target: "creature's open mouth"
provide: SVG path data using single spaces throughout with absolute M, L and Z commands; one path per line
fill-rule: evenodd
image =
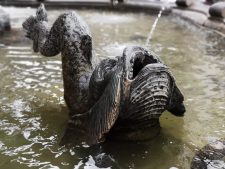
M 149 64 L 156 63 L 157 63 L 157 61 L 153 56 L 146 54 L 140 53 L 136 55 L 130 60 L 131 65 L 128 78 L 130 79 L 128 80 L 133 80 L 144 67 Z

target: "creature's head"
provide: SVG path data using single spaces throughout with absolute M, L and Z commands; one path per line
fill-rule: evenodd
M 37 16 L 31 16 L 22 24 L 23 28 L 26 32 L 26 37 L 32 40 L 33 40 L 33 48 L 34 52 L 38 52 L 39 50 L 38 42 L 39 36 L 39 32 L 41 31 L 45 31 L 47 22 L 48 21 L 47 17 L 47 13 L 43 4 L 41 4 L 37 10 L 36 15 Z
M 123 88 L 123 95 L 125 98 L 125 111 L 124 116 L 131 118 L 131 114 L 135 116 L 139 114 L 151 114 L 156 118 L 160 116 L 165 109 L 165 105 L 167 101 L 167 88 L 162 87 L 167 85 L 167 79 L 164 81 L 164 75 L 163 75 L 168 68 L 162 64 L 160 59 L 157 55 L 150 51 L 149 53 L 145 48 L 134 46 L 132 47 L 128 47 L 124 49 L 122 60 L 123 58 L 123 81 L 124 79 Z M 158 97 L 156 100 L 157 103 L 153 103 L 156 97 Z M 157 102 L 162 98 L 163 102 Z M 161 69 L 165 70 L 161 74 Z M 162 76 L 161 80 L 158 78 Z M 155 80 L 157 81 L 155 84 Z M 150 113 L 150 111 L 154 113 Z
M 183 105 L 184 98 L 183 94 L 181 92 L 174 82 L 174 86 L 171 94 L 169 104 L 167 108 L 167 110 L 173 114 L 173 115 L 178 116 L 183 116 L 186 110 L 184 104 Z
M 124 50 L 123 57 L 124 63 L 125 61 L 124 67 L 125 81 L 130 82 L 130 91 L 125 91 L 124 93 L 127 97 L 132 106 L 127 109 L 134 114 L 138 114 L 134 112 L 142 111 L 151 112 L 152 116 L 154 113 L 154 117 L 159 117 L 164 110 L 166 109 L 176 116 L 183 116 L 185 109 L 183 104 L 184 98 L 182 94 L 176 85 L 173 76 L 169 71 L 167 67 L 163 64 L 158 56 L 152 52 L 148 52 L 146 49 L 139 47 L 129 47 Z M 129 96 L 125 94 L 130 92 Z
M 129 81 L 133 81 L 138 74 L 143 68 L 149 64 L 157 63 L 161 63 L 161 62 L 158 56 L 154 54 L 149 52 L 145 49 L 141 47 L 136 46 L 132 46 L 124 49 L 123 55 L 124 65 L 125 78 Z

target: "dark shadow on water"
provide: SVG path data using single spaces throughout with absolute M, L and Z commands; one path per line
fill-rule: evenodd
M 71 166 L 80 164 L 80 169 L 90 164 L 91 160 L 95 162 L 95 166 L 102 168 L 110 167 L 113 169 L 156 169 L 168 168 L 174 166 L 182 169 L 182 164 L 177 164 L 183 160 L 179 160 L 185 155 L 186 148 L 182 140 L 182 134 L 177 137 L 174 136 L 173 133 L 169 133 L 171 124 L 176 124 L 182 133 L 183 120 L 175 120 L 169 116 L 171 118 L 166 118 L 161 122 L 163 127 L 161 133 L 152 140 L 142 142 L 114 141 L 109 140 L 97 145 L 89 147 L 87 145 L 83 144 L 78 147 L 76 143 L 80 135 L 75 133 L 67 138 L 69 144 L 65 146 L 65 151 L 61 158 L 63 160 L 68 161 L 69 165 Z M 30 101 L 33 111 L 28 113 L 33 116 L 38 118 L 37 122 L 40 122 L 40 129 L 31 132 L 31 135 L 27 141 L 32 143 L 32 138 L 37 138 L 38 142 L 34 144 L 32 148 L 38 153 L 47 152 L 49 156 L 43 156 L 43 158 L 49 158 L 60 167 L 60 160 L 53 161 L 55 158 L 54 151 L 61 152 L 62 145 L 59 145 L 60 139 L 62 138 L 64 130 L 66 129 L 66 125 L 68 118 L 68 110 L 66 106 L 60 104 L 52 98 L 48 98 L 43 96 L 38 96 L 37 99 Z M 51 148 L 45 148 L 45 141 Z M 74 154 L 70 155 L 68 151 L 73 150 Z M 165 125 L 165 120 L 169 124 Z M 49 149 L 53 151 L 49 153 Z M 22 145 L 21 143 L 18 147 Z
M 159 168 L 164 168 L 168 166 L 173 166 L 176 164 L 171 160 L 175 155 L 178 159 L 179 157 L 184 151 L 184 146 L 181 140 L 177 139 L 172 136 L 167 134 L 162 133 L 153 139 L 149 141 L 140 142 L 124 141 L 112 141 L 108 140 L 100 144 L 89 147 L 85 144 L 80 146 L 69 144 L 67 148 L 76 147 L 74 151 L 75 151 L 77 156 L 81 159 L 84 167 L 89 163 L 91 157 L 95 162 L 95 166 L 102 168 L 110 167 L 113 169 L 140 169 L 145 168 L 152 169 Z M 176 167 L 180 166 L 178 163 Z M 151 166 L 148 164 L 152 164 Z

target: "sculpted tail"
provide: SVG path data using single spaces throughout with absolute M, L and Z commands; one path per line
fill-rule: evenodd
M 59 34 L 59 33 L 54 26 L 54 24 L 51 30 L 49 30 L 48 25 L 47 11 L 46 10 L 43 4 L 41 4 L 38 8 L 36 12 L 36 16 L 31 16 L 22 24 L 23 28 L 26 32 L 26 37 L 27 37 L 32 40 L 33 40 L 33 48 L 34 52 L 40 52 L 42 55 L 47 56 L 53 56 L 57 55 L 60 51 Z

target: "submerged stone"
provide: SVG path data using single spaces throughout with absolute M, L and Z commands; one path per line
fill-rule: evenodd
M 221 139 L 223 140 L 218 140 L 208 144 L 198 151 L 192 161 L 191 165 L 191 169 L 206 169 L 210 168 L 211 169 L 224 169 L 225 167 L 225 139 Z
M 188 7 L 192 5 L 193 4 L 193 0 L 176 0 L 176 2 L 177 6 L 184 7 Z

